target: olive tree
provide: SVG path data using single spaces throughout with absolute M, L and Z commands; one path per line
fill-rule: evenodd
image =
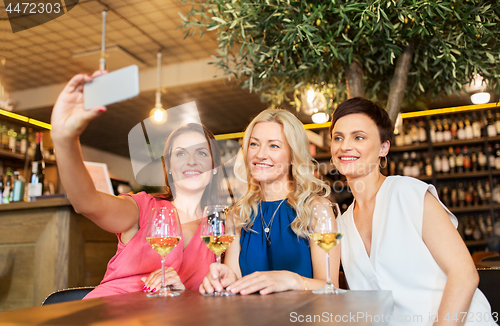
M 197 32 L 215 31 L 219 45 L 218 54 L 214 56 L 215 62 L 226 74 L 237 78 L 243 87 L 260 94 L 262 98 L 276 104 L 290 99 L 290 94 L 312 85 L 326 93 L 330 103 L 337 103 L 347 98 L 363 96 L 386 104 L 390 116 L 394 119 L 400 110 L 403 100 L 412 101 L 421 96 L 431 97 L 459 92 L 476 77 L 481 76 L 486 87 L 498 92 L 500 87 L 500 3 L 495 0 L 448 0 L 444 1 L 402 0 L 365 0 L 355 1 L 337 0 L 323 1 L 257 0 L 253 1 L 227 0 L 208 0 L 193 4 L 191 11 L 182 16 L 187 37 Z

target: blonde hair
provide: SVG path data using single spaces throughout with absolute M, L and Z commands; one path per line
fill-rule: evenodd
M 275 122 L 281 125 L 291 153 L 291 162 L 290 179 L 293 190 L 288 195 L 288 203 L 296 212 L 297 216 L 291 224 L 292 229 L 298 236 L 308 237 L 307 231 L 310 215 L 310 204 L 315 197 L 319 195 L 327 197 L 330 193 L 330 187 L 324 182 L 314 176 L 315 167 L 319 164 L 310 156 L 308 139 L 302 123 L 290 112 L 282 109 L 268 109 L 263 111 L 252 120 L 245 131 L 242 154 L 235 164 L 235 172 L 241 179 L 245 173 L 248 185 L 247 192 L 235 205 L 234 211 L 235 217 L 239 219 L 244 229 L 249 230 L 252 226 L 257 215 L 259 202 L 263 199 L 259 182 L 253 179 L 249 171 L 247 160 L 247 153 L 251 134 L 256 124 L 262 122 Z

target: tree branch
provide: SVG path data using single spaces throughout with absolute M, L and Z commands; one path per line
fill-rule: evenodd
M 386 109 L 392 121 L 395 122 L 398 114 L 400 111 L 402 102 L 404 98 L 407 82 L 408 75 L 410 68 L 413 54 L 414 50 L 414 44 L 412 41 L 404 50 L 400 57 L 398 59 L 396 63 L 395 70 L 390 86 L 390 90 Z

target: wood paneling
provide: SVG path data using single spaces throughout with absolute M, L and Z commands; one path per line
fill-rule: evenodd
M 46 296 L 55 291 L 70 287 L 97 285 L 104 275 L 108 260 L 116 253 L 117 240 L 116 235 L 105 232 L 83 216 L 76 214 L 67 199 L 52 200 L 54 206 L 49 205 L 51 200 L 35 203 L 18 203 L 14 205 L 1 205 L 0 216 L 0 311 L 38 306 Z

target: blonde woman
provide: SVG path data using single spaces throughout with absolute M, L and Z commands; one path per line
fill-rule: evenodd
M 269 109 L 262 112 L 250 123 L 245 132 L 243 148 L 243 162 L 239 167 L 246 170 L 248 190 L 235 206 L 234 215 L 242 226 L 233 242 L 226 252 L 225 263 L 221 265 L 212 264 L 209 272 L 200 287 L 200 293 L 211 293 L 215 290 L 220 291 L 225 287 L 227 291 L 244 295 L 256 292 L 263 294 L 291 290 L 309 290 L 324 287 L 326 277 L 324 252 L 310 241 L 307 232 L 311 205 L 328 200 L 317 195 L 327 196 L 331 190 L 326 184 L 314 177 L 314 164 L 308 149 L 308 142 L 303 125 L 293 114 L 285 110 Z M 338 281 L 339 259 L 339 251 L 334 249 L 331 253 L 331 261 L 332 279 Z

